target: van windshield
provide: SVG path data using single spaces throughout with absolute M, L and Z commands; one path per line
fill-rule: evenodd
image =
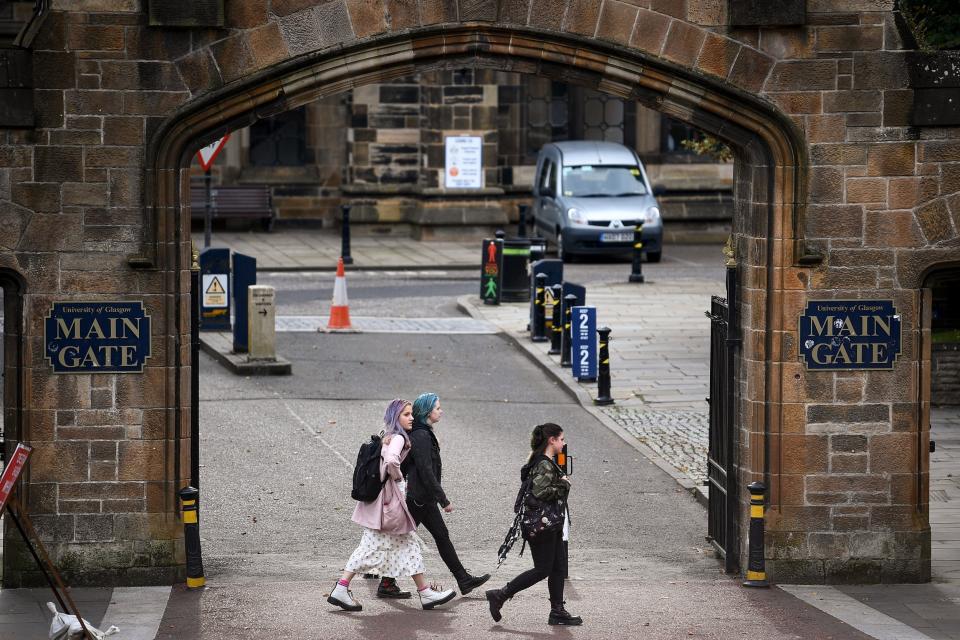
M 564 167 L 562 173 L 562 187 L 564 196 L 577 197 L 622 197 L 642 195 L 646 195 L 647 191 L 639 168 L 635 166 L 590 165 Z

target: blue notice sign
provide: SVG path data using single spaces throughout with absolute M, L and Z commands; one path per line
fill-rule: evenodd
M 799 320 L 799 339 L 800 355 L 809 370 L 891 370 L 901 350 L 901 317 L 895 308 L 892 300 L 869 301 L 865 300 L 821 300 L 809 301 Z
M 142 302 L 114 302 L 93 301 L 89 302 L 55 302 L 44 322 L 45 355 L 52 365 L 54 373 L 141 373 L 146 361 L 151 355 L 151 337 L 150 316 L 146 315 Z
M 572 310 L 571 325 L 571 357 L 573 377 L 582 382 L 591 382 L 597 379 L 597 344 L 596 321 L 596 308 L 592 306 L 573 306 Z

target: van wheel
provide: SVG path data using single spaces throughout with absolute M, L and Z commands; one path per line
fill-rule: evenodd
M 649 263 L 660 263 L 662 255 L 662 251 L 658 251 L 656 252 L 647 252 L 646 256 Z

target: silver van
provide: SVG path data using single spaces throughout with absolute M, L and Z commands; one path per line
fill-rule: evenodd
M 643 249 L 649 262 L 659 262 L 661 258 L 663 229 L 659 207 L 642 164 L 634 151 L 618 143 L 590 141 L 565 141 L 545 144 L 538 155 L 533 191 L 534 201 L 533 212 L 535 229 L 556 246 L 558 256 L 565 260 L 571 256 L 580 254 L 622 253 L 632 251 L 634 229 L 639 220 L 643 222 L 642 238 Z

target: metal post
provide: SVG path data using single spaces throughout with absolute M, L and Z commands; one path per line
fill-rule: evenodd
M 535 277 L 535 291 L 534 312 L 531 341 L 536 342 L 544 342 L 548 340 L 545 334 L 545 290 L 548 277 L 546 273 L 538 273 Z
M 188 588 L 198 588 L 206 585 L 202 563 L 198 511 L 199 493 L 196 488 L 189 486 L 180 490 L 179 495 L 181 501 L 184 529 L 186 564 L 187 576 L 186 583 Z
M 342 225 L 341 229 L 342 235 L 342 243 L 341 254 L 344 264 L 352 264 L 353 262 L 350 252 L 350 215 L 351 205 L 347 204 L 341 204 L 342 216 Z
M 191 269 L 191 409 L 191 482 L 192 486 L 199 488 L 199 386 L 200 318 L 200 276 L 199 257 L 197 252 L 194 248 Z
M 206 198 L 205 203 L 204 228 L 204 248 L 209 248 L 211 244 L 212 226 L 212 197 L 211 172 L 207 170 L 204 177 L 205 187 L 205 194 Z
M 577 303 L 577 296 L 573 294 L 569 294 L 563 298 L 563 329 L 561 337 L 561 356 L 560 367 L 572 367 L 571 351 L 572 343 L 571 337 L 572 309 Z
M 499 229 L 495 231 L 495 238 L 502 241 L 505 239 L 505 233 L 503 230 Z
M 634 230 L 633 253 L 632 270 L 629 278 L 629 282 L 644 283 L 644 277 L 642 273 L 642 233 L 643 225 L 642 221 L 638 221 Z
M 764 529 L 764 499 L 766 488 L 763 482 L 754 482 L 747 486 L 750 493 L 750 523 L 748 544 L 749 548 L 748 557 L 747 579 L 743 582 L 743 586 L 765 588 L 770 586 L 766 578 L 765 570 Z
M 551 287 L 554 302 L 552 312 L 551 345 L 548 355 L 556 355 L 561 354 L 561 343 L 563 330 L 561 313 L 562 309 L 562 284 L 557 284 Z
M 612 330 L 608 327 L 604 326 L 597 329 L 599 335 L 598 364 L 598 395 L 593 404 L 602 405 L 614 404 L 614 400 L 611 396 L 611 383 L 609 361 L 609 337 Z
M 525 204 L 520 204 L 518 207 L 519 214 L 518 223 L 518 237 L 523 238 L 527 237 L 527 215 L 529 206 Z

